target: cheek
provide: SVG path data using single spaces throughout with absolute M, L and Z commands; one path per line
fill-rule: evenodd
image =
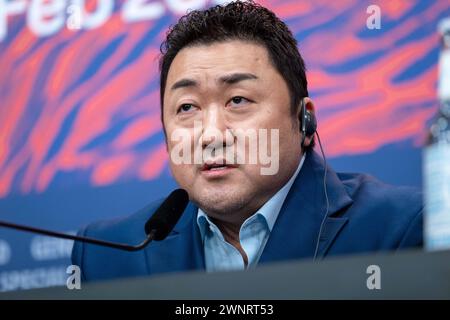
M 285 150 L 287 149 L 291 149 L 291 153 L 296 151 L 300 148 L 301 140 L 301 135 L 298 127 L 295 127 L 295 124 L 291 121 L 290 121 L 286 123 L 284 127 L 280 128 L 279 134 L 280 148 L 280 152 Z
M 299 128 L 295 126 L 295 124 L 291 116 L 286 116 L 285 114 L 273 113 L 272 117 L 263 122 L 260 122 L 260 128 L 267 128 L 268 136 L 268 140 L 270 143 L 271 132 L 278 134 L 278 147 L 280 155 L 280 161 L 282 161 L 281 153 L 290 152 L 296 152 L 300 144 L 300 135 Z
M 199 140 L 194 130 L 189 128 L 177 127 L 166 131 L 166 139 L 170 160 L 178 164 L 180 163 L 180 159 L 183 158 L 185 163 L 193 163 L 194 159 L 193 157 L 195 148 L 198 147 Z M 177 158 L 178 160 L 174 159 L 173 157 Z
M 265 103 L 258 106 L 258 112 L 253 115 L 248 120 L 247 124 L 252 126 L 254 128 L 280 129 L 280 131 L 284 129 L 290 129 L 292 126 L 292 118 L 290 114 L 290 109 L 281 103 L 274 101 L 270 101 L 272 102 Z
M 181 187 L 187 190 L 189 190 L 195 177 L 194 176 L 194 172 L 192 166 L 190 165 L 181 164 L 181 165 L 170 162 L 169 166 L 174 177 L 174 178 Z

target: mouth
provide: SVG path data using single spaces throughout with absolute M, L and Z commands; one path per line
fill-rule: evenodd
M 201 168 L 201 172 L 207 175 L 216 176 L 222 175 L 225 174 L 231 170 L 237 168 L 237 165 L 233 164 L 229 164 L 224 161 L 214 161 L 212 162 L 207 162 L 203 164 Z

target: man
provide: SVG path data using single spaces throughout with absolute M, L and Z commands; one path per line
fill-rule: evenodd
M 162 47 L 161 68 L 161 111 L 172 173 L 180 186 L 188 192 L 190 201 L 179 222 L 164 241 L 151 243 L 145 250 L 132 253 L 79 243 L 73 247 L 73 263 L 81 267 L 83 277 L 86 281 L 199 269 L 209 271 L 246 269 L 268 262 L 306 258 L 320 259 L 327 256 L 399 249 L 422 246 L 422 207 L 420 194 L 412 189 L 387 186 L 366 175 L 335 173 L 313 149 L 315 133 L 314 104 L 308 95 L 305 67 L 295 40 L 285 24 L 267 9 L 251 2 L 234 2 L 224 6 L 219 6 L 203 11 L 194 11 L 183 17 L 170 31 Z M 135 244 L 145 238 L 144 225 L 159 205 L 160 201 L 127 218 L 93 224 L 81 231 L 82 235 L 107 240 Z M 234 161 L 241 156 L 250 158 L 249 145 L 261 141 L 262 135 L 249 136 L 244 141 L 244 154 L 225 157 L 226 150 L 236 150 L 239 129 L 250 130 L 259 134 L 262 128 L 280 138 L 270 140 L 271 156 L 276 155 L 279 161 L 275 174 L 262 174 L 267 165 L 260 159 L 254 163 Z M 201 161 L 178 161 L 180 133 L 186 137 L 183 152 L 202 150 Z

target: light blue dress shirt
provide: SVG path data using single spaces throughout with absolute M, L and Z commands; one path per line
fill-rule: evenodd
M 256 266 L 262 253 L 287 195 L 302 166 L 306 156 L 304 154 L 295 172 L 288 182 L 269 200 L 254 214 L 244 221 L 240 229 L 239 236 L 240 243 L 248 258 L 248 269 Z M 243 258 L 239 251 L 232 245 L 225 240 L 220 230 L 199 207 L 197 217 L 197 223 L 199 227 L 203 243 L 206 269 L 208 272 L 217 271 L 244 270 L 245 266 Z

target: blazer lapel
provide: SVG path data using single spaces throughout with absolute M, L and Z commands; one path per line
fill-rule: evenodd
M 190 201 L 182 216 L 174 229 L 165 240 L 158 242 L 151 243 L 146 249 L 146 259 L 148 274 L 179 271 L 205 269 L 203 247 L 200 235 L 196 221 L 197 212 L 198 208 Z
M 313 257 L 318 240 L 318 257 L 323 257 L 346 222 L 347 218 L 338 217 L 341 210 L 351 205 L 352 201 L 335 172 L 328 167 L 326 183 L 329 201 L 329 209 L 325 218 L 325 214 L 327 210 L 323 179 L 325 166 L 321 157 L 313 151 L 307 154 L 302 168 L 299 173 L 286 198 L 259 262 L 263 263 L 275 261 Z M 325 219 L 319 239 L 319 230 L 323 220 Z

